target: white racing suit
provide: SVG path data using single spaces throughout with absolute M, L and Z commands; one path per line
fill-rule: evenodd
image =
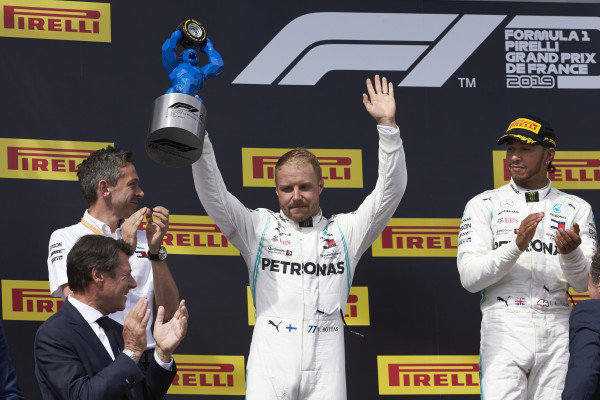
M 345 309 L 355 268 L 361 256 L 387 225 L 402 197 L 406 184 L 406 170 L 404 152 L 398 129 L 379 127 L 379 166 L 376 187 L 355 212 L 336 215 L 327 220 L 319 211 L 304 227 L 286 217 L 282 212 L 277 213 L 266 209 L 249 210 L 235 197 L 227 191 L 217 166 L 211 143 L 206 135 L 202 157 L 192 166 L 196 190 L 207 213 L 228 239 L 240 252 L 248 267 L 250 284 L 256 310 L 256 320 L 247 367 L 246 400 L 282 400 L 311 399 L 346 400 L 344 349 L 344 324 L 341 314 Z
M 486 400 L 539 399 L 560 399 L 567 370 L 569 355 L 569 317 L 571 309 L 567 292 L 570 285 L 578 292 L 586 292 L 591 258 L 596 250 L 596 230 L 590 205 L 578 197 L 564 193 L 548 185 L 543 189 L 531 191 L 520 188 L 511 180 L 509 184 L 474 197 L 466 206 L 460 228 L 457 261 L 462 285 L 471 292 L 482 291 L 481 309 L 482 313 L 480 359 L 481 398 Z M 527 250 L 521 253 L 515 242 L 521 221 L 530 214 L 537 212 L 545 213 Z M 557 228 L 571 229 L 575 221 L 580 227 L 581 245 L 569 254 L 559 254 L 554 239 Z

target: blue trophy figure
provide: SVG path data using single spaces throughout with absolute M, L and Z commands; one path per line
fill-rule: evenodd
M 211 40 L 207 38 L 205 28 L 196 20 L 188 19 L 178 27 L 164 43 L 162 47 L 162 63 L 172 85 L 166 93 L 155 100 L 146 145 L 147 154 L 154 160 L 167 166 L 176 167 L 189 165 L 198 160 L 202 153 L 206 122 L 206 108 L 203 102 L 197 95 L 204 85 L 205 81 L 217 75 L 222 71 L 224 64 L 221 56 L 214 48 Z M 199 53 L 203 53 L 208 57 L 209 63 L 199 68 Z
M 208 56 L 209 63 L 200 68 L 198 66 L 198 52 L 192 48 L 185 49 L 179 59 L 177 56 L 176 49 L 182 37 L 182 31 L 179 29 L 172 33 L 171 37 L 165 41 L 162 47 L 162 59 L 163 65 L 169 76 L 172 87 L 168 89 L 167 93 L 177 92 L 195 96 L 204 85 L 205 80 L 213 77 L 217 75 L 222 71 L 224 64 L 221 56 L 214 48 L 210 39 L 206 38 L 203 45 L 198 46 L 200 51 Z

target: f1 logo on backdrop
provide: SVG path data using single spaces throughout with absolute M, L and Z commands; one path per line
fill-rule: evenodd
M 60 298 L 55 298 L 51 296 L 48 281 L 1 280 L 2 300 L 2 319 L 7 320 L 38 321 L 44 321 L 57 311 L 62 306 L 63 302 Z
M 548 174 L 553 186 L 559 189 L 600 189 L 600 152 L 594 151 L 557 151 L 553 163 L 556 168 L 556 172 Z M 511 176 L 506 161 L 506 151 L 493 151 L 494 186 L 497 188 L 506 184 L 510 181 Z
M 372 245 L 372 257 L 457 257 L 458 236 L 461 219 L 443 218 L 432 219 L 428 218 L 392 218 L 386 227 Z
M 0 138 L 0 178 L 36 179 L 53 180 L 77 180 L 76 173 L 78 165 L 92 153 L 114 143 L 45 140 L 23 139 L 12 139 Z
M 363 188 L 362 164 L 362 153 L 360 149 L 310 149 L 318 157 L 326 187 L 335 188 Z M 242 148 L 243 186 L 252 187 L 274 187 L 274 167 L 279 158 L 290 149 L 272 148 Z
M 84 41 L 111 42 L 110 4 L 106 3 L 42 0 L 0 0 L 0 36 L 11 37 Z
M 245 375 L 244 356 L 202 355 L 174 355 L 172 356 L 177 364 L 177 373 L 168 391 L 168 394 L 215 395 L 245 395 Z
M 479 356 L 377 356 L 378 369 L 379 395 L 405 395 L 409 394 L 422 395 L 467 394 L 480 394 L 479 375 Z
M 505 19 L 507 15 L 368 13 L 323 12 L 307 14 L 296 18 L 284 27 L 234 80 L 233 84 L 250 84 L 269 85 L 279 80 L 278 85 L 314 85 L 328 72 L 338 70 L 384 71 L 409 71 L 399 85 L 409 87 L 441 87 Z M 594 52 L 572 58 L 573 52 L 560 49 L 562 37 L 573 37 L 573 31 L 580 40 L 590 39 L 588 30 L 600 30 L 600 23 L 596 17 L 566 17 L 516 16 L 507 24 L 504 36 L 507 87 L 600 88 L 600 76 L 589 76 L 587 65 L 596 64 Z M 547 52 L 537 44 L 541 40 L 528 33 L 541 30 L 558 43 L 551 51 L 559 53 L 559 59 L 563 67 L 543 65 L 544 60 L 528 58 L 530 53 Z M 332 41 L 353 42 L 341 44 Z M 563 36 L 555 35 L 558 30 Z M 573 74 L 580 76 L 562 76 Z
M 356 326 L 370 326 L 370 317 L 368 295 L 368 287 L 355 286 L 351 287 L 347 302 L 345 317 L 346 324 Z M 248 285 L 247 290 L 248 318 L 248 324 L 251 326 L 255 325 L 255 308 L 250 287 Z
M 208 216 L 178 215 L 169 215 L 169 228 L 163 239 L 163 244 L 170 254 L 203 255 L 222 255 L 235 256 L 239 255 L 239 251 L 230 243 L 217 226 Z M 145 230 L 146 222 L 141 222 L 139 230 Z

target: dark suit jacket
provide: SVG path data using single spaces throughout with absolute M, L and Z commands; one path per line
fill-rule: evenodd
M 569 341 L 570 358 L 564 391 L 561 397 L 565 400 L 583 400 L 600 399 L 600 304 L 600 300 L 593 299 L 579 302 L 574 308 L 570 316 Z
M 24 399 L 21 391 L 17 384 L 17 380 L 15 372 L 10 362 L 4 331 L 1 322 L 0 325 L 0 399 L 17 400 Z
M 107 351 L 90 326 L 75 307 L 66 301 L 58 312 L 49 318 L 37 331 L 34 347 L 36 374 L 43 399 L 69 400 L 74 399 L 132 399 L 162 399 L 169 387 L 176 373 L 175 363 L 171 372 L 159 366 L 153 358 L 147 371 L 142 371 L 132 360 L 122 353 L 112 360 Z M 116 329 L 122 332 L 123 326 L 113 321 Z M 123 348 L 123 340 L 120 334 L 120 347 Z

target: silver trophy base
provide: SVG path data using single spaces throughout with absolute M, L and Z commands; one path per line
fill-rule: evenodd
M 198 98 L 182 93 L 168 93 L 157 98 L 154 102 L 146 143 L 146 151 L 150 158 L 163 165 L 170 167 L 182 167 L 190 165 L 199 159 L 202 153 L 205 132 L 207 111 L 205 106 Z

